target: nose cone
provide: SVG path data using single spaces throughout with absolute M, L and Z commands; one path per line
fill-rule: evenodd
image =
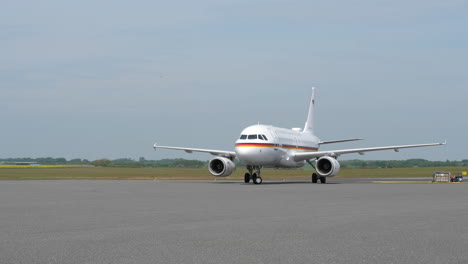
M 238 144 L 235 148 L 235 151 L 239 159 L 248 165 L 267 166 L 273 164 L 275 161 L 275 153 L 272 152 L 272 148 L 264 147 L 246 146 L 242 144 Z
M 239 145 L 235 147 L 235 151 L 237 155 L 238 158 L 242 161 L 248 164 L 253 164 L 258 159 L 258 155 L 260 152 L 259 148 L 255 147 L 252 147 L 240 146 Z

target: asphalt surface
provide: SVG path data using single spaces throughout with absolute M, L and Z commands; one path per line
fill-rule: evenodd
M 244 184 L 239 182 L 187 181 L 0 181 L 0 263 L 250 263 L 468 263 L 467 184 L 432 184 L 416 183 L 382 184 L 349 183 L 337 181 L 330 184 L 316 184 L 292 182 L 265 182 L 261 185 Z

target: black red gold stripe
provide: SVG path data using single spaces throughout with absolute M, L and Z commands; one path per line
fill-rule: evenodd
M 307 150 L 312 151 L 317 151 L 318 149 L 319 148 L 315 148 L 303 146 L 297 146 L 287 145 L 283 145 L 282 148 L 291 149 Z
M 235 145 L 237 146 L 235 147 L 272 147 L 276 146 L 274 144 L 260 143 L 240 143 Z
M 260 143 L 241 143 L 234 145 L 237 147 L 280 147 L 286 149 L 309 150 L 307 151 L 316 151 L 319 149 L 317 148 L 308 147 L 304 146 L 300 146 L 286 145 L 278 146 L 274 144 Z

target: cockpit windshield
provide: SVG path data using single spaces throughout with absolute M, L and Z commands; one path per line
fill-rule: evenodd
M 242 134 L 240 137 L 240 139 L 244 140 L 248 139 L 249 140 L 253 140 L 258 139 L 268 141 L 268 139 L 265 135 L 261 134 L 257 134 L 249 135 Z

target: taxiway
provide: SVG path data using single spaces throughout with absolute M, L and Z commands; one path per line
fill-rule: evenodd
M 422 184 L 412 183 L 390 184 L 369 184 L 338 181 L 333 184 L 315 184 L 296 182 L 265 182 L 261 186 L 228 181 L 82 181 L 0 181 L 0 263 L 204 263 L 467 263 L 468 214 L 466 184 Z

